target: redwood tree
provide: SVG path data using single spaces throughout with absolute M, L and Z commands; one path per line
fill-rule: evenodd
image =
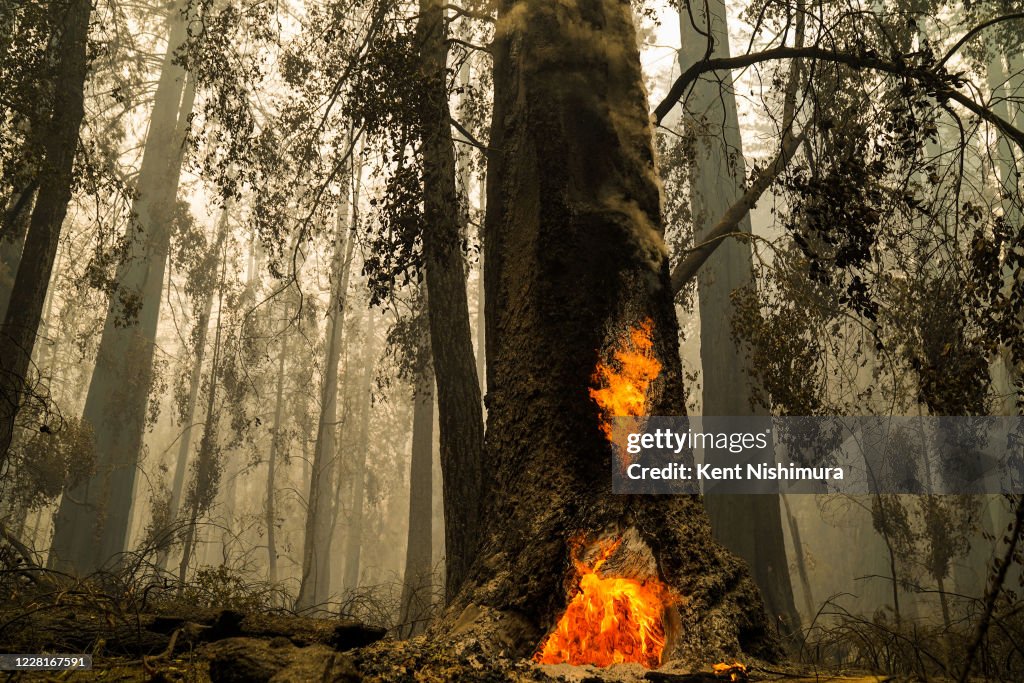
M 677 328 L 660 217 L 660 200 L 648 113 L 630 4 L 620 0 L 578 0 L 556 4 L 542 0 L 506 0 L 500 4 L 495 43 L 495 93 L 485 239 L 487 271 L 488 428 L 485 456 L 496 483 L 483 513 L 489 524 L 465 584 L 435 629 L 477 634 L 494 649 L 529 656 L 565 610 L 576 576 L 570 560 L 575 539 L 611 536 L 632 538 L 631 548 L 649 557 L 647 570 L 682 597 L 672 608 L 681 626 L 669 640 L 667 656 L 700 659 L 739 651 L 770 656 L 774 649 L 758 594 L 742 563 L 713 541 L 699 496 L 621 496 L 611 492 L 611 450 L 599 426 L 599 410 L 590 395 L 596 366 L 631 326 L 650 320 L 654 355 L 663 367 L 648 392 L 649 413 L 669 415 L 685 413 Z

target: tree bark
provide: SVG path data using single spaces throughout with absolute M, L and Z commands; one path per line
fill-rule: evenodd
M 400 608 L 400 634 L 404 637 L 412 637 L 423 632 L 432 607 L 433 595 L 432 556 L 432 519 L 434 387 L 433 371 L 430 362 L 429 339 L 424 339 L 419 352 L 421 356 L 418 362 L 420 368 L 414 395 L 410 484 L 410 495 L 406 557 Z
M 87 36 L 92 7 L 90 0 L 72 0 L 67 3 L 52 3 L 53 24 L 57 31 L 55 53 L 57 58 L 53 108 L 43 146 L 44 156 L 37 195 L 6 312 L 0 330 L 0 465 L 4 464 L 14 433 L 17 414 L 26 397 L 28 373 L 46 294 L 50 281 L 63 223 L 72 191 L 74 161 L 79 139 L 79 132 L 84 113 L 84 85 L 87 69 Z
M 447 85 L 447 31 L 443 0 L 420 0 L 416 38 L 420 51 L 423 94 L 419 115 L 422 131 L 424 222 L 423 245 L 429 300 L 429 320 L 438 402 L 445 517 L 446 589 L 449 599 L 464 579 L 479 542 L 482 502 L 488 490 L 481 454 L 483 435 L 481 394 L 475 367 L 466 284 L 466 268 L 461 249 L 462 237 Z
M 185 89 L 186 72 L 173 61 L 175 49 L 186 39 L 185 23 L 176 5 L 170 10 L 168 47 L 154 100 L 154 106 L 137 184 L 138 195 L 133 207 L 138 223 L 131 228 L 129 253 L 117 271 L 118 290 L 111 298 L 83 415 L 84 421 L 93 429 L 97 455 L 96 472 L 89 478 L 64 494 L 56 518 L 51 558 L 51 567 L 82 575 L 98 569 L 124 550 L 128 528 L 135 474 L 146 420 L 146 408 L 151 382 L 156 333 L 170 239 L 171 217 L 182 165 L 185 130 L 193 92 Z
M 179 588 L 184 587 L 195 543 L 196 526 L 200 517 L 209 511 L 216 496 L 219 485 L 221 469 L 217 444 L 219 411 L 216 403 L 218 377 L 220 369 L 224 281 L 226 256 L 222 255 L 220 280 L 217 287 L 218 307 L 208 384 L 208 393 L 203 432 L 193 471 L 192 480 L 187 501 L 188 507 L 188 519 L 178 575 Z M 233 501 L 229 501 L 229 510 L 233 509 Z
M 590 396 L 596 366 L 630 326 L 651 320 L 653 350 L 663 368 L 648 393 L 650 415 L 685 414 L 677 326 L 660 219 L 660 200 L 649 119 L 630 4 L 616 0 L 578 0 L 553 4 L 544 0 L 505 0 L 500 5 L 495 44 L 495 94 L 485 239 L 487 271 L 488 423 L 486 453 L 496 481 L 486 506 L 487 531 L 468 578 L 434 630 L 459 638 L 476 635 L 484 648 L 530 656 L 566 607 L 575 578 L 570 552 L 574 539 L 631 535 L 651 555 L 655 576 L 685 598 L 668 609 L 680 623 L 667 648 L 672 656 L 699 660 L 743 652 L 773 657 L 774 645 L 757 591 L 741 563 L 713 540 L 699 496 L 626 496 L 611 494 L 612 452 L 599 426 L 600 412 Z
M 277 462 L 281 455 L 283 439 L 282 434 L 283 429 L 282 418 L 284 407 L 284 393 L 286 361 L 288 349 L 287 322 L 289 313 L 286 305 L 284 312 L 285 327 L 281 332 L 281 344 L 279 353 L 276 383 L 274 417 L 271 446 L 268 456 L 268 465 L 265 495 L 265 522 L 267 538 L 268 568 L 268 579 L 271 584 L 278 582 L 277 565 L 276 524 L 276 472 Z
M 184 488 L 185 475 L 192 444 L 194 422 L 200 388 L 207 336 L 216 290 L 211 286 L 207 290 L 199 318 L 196 322 L 196 337 L 193 364 L 190 375 L 189 394 L 182 433 L 179 438 L 178 450 L 171 488 L 171 497 L 169 502 L 168 521 L 173 527 L 162 533 L 167 537 L 175 533 L 174 528 L 181 505 Z M 228 212 L 226 208 L 222 213 L 219 222 L 217 239 L 214 253 L 219 254 L 226 232 L 228 221 Z M 158 552 L 157 565 L 162 570 L 166 569 L 170 552 L 171 538 L 160 540 L 166 545 Z
M 750 240 L 725 240 L 698 272 L 697 283 L 700 318 L 703 414 L 707 416 L 761 416 L 766 430 L 772 426 L 765 407 L 753 404 L 751 363 L 732 334 L 733 306 L 731 296 L 735 290 L 754 286 L 752 246 Z M 690 188 L 695 244 L 705 243 L 718 218 L 742 197 L 745 174 L 743 150 L 731 73 L 726 72 L 715 79 L 702 79 L 695 82 L 685 104 L 685 124 L 695 139 Z M 708 496 L 705 501 L 715 537 L 747 562 L 763 597 L 770 620 L 789 642 L 800 640 L 800 618 L 796 608 L 788 569 L 779 498 L 773 495 L 722 495 Z M 728 20 L 724 0 L 711 0 L 699 5 L 683 2 L 680 8 L 681 49 L 679 59 L 683 71 L 707 56 L 729 56 Z M 745 211 L 732 230 L 739 234 L 752 235 L 750 212 Z M 733 464 L 728 456 L 713 463 L 718 467 Z
M 307 509 L 303 554 L 302 577 L 295 609 L 306 609 L 326 603 L 330 593 L 331 568 L 330 551 L 333 533 L 333 502 L 336 483 L 338 452 L 338 422 L 337 409 L 339 362 L 344 324 L 349 276 L 355 238 L 354 222 L 350 222 L 347 190 L 339 211 L 326 339 L 324 376 L 321 397 L 321 409 L 315 445 Z
M 351 507 L 346 537 L 346 546 L 343 581 L 343 589 L 347 591 L 355 591 L 359 585 L 362 542 L 364 526 L 364 516 L 366 465 L 369 448 L 369 424 L 372 405 L 372 386 L 375 349 L 375 321 L 374 314 L 371 310 L 367 315 L 366 337 L 364 341 L 362 357 L 362 370 L 356 400 L 360 406 L 359 423 L 352 467 L 352 494 Z

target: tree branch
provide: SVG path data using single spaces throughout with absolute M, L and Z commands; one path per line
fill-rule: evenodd
M 980 118 L 992 124 L 1024 152 L 1024 132 L 990 110 L 972 99 L 950 87 L 947 81 L 948 77 L 929 69 L 916 68 L 912 65 L 885 60 L 872 53 L 856 54 L 831 50 L 815 46 L 802 47 L 780 47 L 734 57 L 712 58 L 695 63 L 677 78 L 666 97 L 653 112 L 656 123 L 660 123 L 692 84 L 705 72 L 738 69 L 773 60 L 804 58 L 843 64 L 856 69 L 869 69 L 914 79 L 926 86 L 938 101 L 952 100 Z
M 700 268 L 724 240 L 731 234 L 735 232 L 738 225 L 760 198 L 764 192 L 786 167 L 803 141 L 804 134 L 796 136 L 786 135 L 778 155 L 770 164 L 762 169 L 741 197 L 728 208 L 715 226 L 707 234 L 705 241 L 695 247 L 676 265 L 671 274 L 672 294 L 677 295 L 696 275 Z

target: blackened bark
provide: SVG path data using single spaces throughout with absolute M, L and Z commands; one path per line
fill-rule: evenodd
M 742 563 L 713 541 L 699 496 L 618 496 L 611 493 L 611 450 L 599 426 L 598 408 L 589 396 L 595 366 L 631 325 L 652 320 L 654 352 L 664 367 L 650 392 L 651 414 L 684 414 L 682 370 L 678 350 L 678 332 L 661 229 L 659 190 L 630 3 L 617 0 L 579 0 L 559 4 L 538 0 L 504 0 L 497 25 L 494 129 L 488 178 L 487 265 L 488 422 L 486 456 L 497 477 L 484 516 L 489 522 L 483 545 L 460 592 L 438 624 L 437 631 L 490 633 L 484 645 L 528 656 L 564 610 L 573 578 L 570 541 L 580 535 L 635 533 L 652 554 L 658 577 L 685 598 L 676 608 L 681 627 L 670 645 L 671 655 L 698 659 L 742 651 L 769 657 L 775 652 L 759 596 Z
M 481 396 L 474 359 L 466 285 L 466 269 L 461 248 L 462 239 L 447 84 L 447 33 L 442 0 L 420 0 L 416 37 L 420 51 L 423 93 L 419 115 L 423 133 L 424 232 L 423 241 L 427 285 L 429 292 L 429 323 L 437 387 L 445 520 L 446 570 L 446 589 L 449 599 L 461 584 L 474 557 L 480 536 L 481 505 L 487 490 L 482 458 L 483 430 Z
M 57 62 L 53 109 L 43 141 L 44 158 L 41 170 L 38 193 L 6 312 L 0 330 L 0 464 L 4 461 L 14 433 L 16 416 L 25 399 L 26 380 L 67 207 L 71 197 L 74 159 L 79 139 L 79 132 L 84 113 L 84 85 L 87 69 L 86 52 L 88 27 L 92 9 L 91 0 L 71 0 L 67 3 L 51 2 L 54 25 L 59 32 L 55 39 Z

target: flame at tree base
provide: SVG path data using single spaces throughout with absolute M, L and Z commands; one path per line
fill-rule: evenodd
M 574 596 L 556 626 L 533 658 L 538 663 L 607 666 L 618 663 L 638 663 L 650 669 L 659 665 L 666 643 L 664 619 L 666 608 L 675 601 L 669 588 L 655 579 L 644 581 L 622 577 L 603 577 L 598 573 L 601 567 L 620 545 L 620 541 L 605 541 L 600 545 L 598 558 L 591 567 L 580 561 L 574 552 L 573 558 L 579 577 L 579 590 Z

